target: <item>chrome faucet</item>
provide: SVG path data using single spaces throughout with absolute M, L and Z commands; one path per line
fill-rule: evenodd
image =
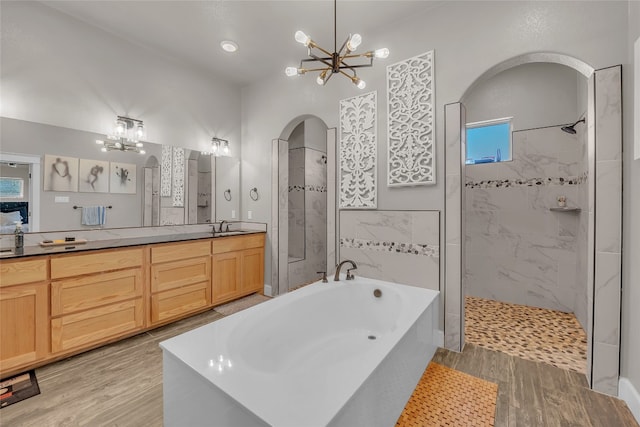
M 340 271 L 342 267 L 345 263 L 350 263 L 352 267 L 351 269 L 347 269 L 346 281 L 347 280 L 353 280 L 354 276 L 351 272 L 352 270 L 357 269 L 357 266 L 354 261 L 350 260 L 344 260 L 336 266 L 336 272 L 334 277 L 334 281 L 339 281 L 339 277 Z
M 229 229 L 229 225 L 226 220 L 222 220 L 220 223 L 219 233 L 220 232 L 227 231 L 228 233 Z M 226 230 L 223 230 L 223 225 L 226 224 Z

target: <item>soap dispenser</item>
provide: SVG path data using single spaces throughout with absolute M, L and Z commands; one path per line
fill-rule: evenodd
M 24 233 L 22 227 L 22 222 L 17 220 L 16 224 L 16 228 L 14 233 L 15 235 L 15 249 L 22 249 L 24 245 Z

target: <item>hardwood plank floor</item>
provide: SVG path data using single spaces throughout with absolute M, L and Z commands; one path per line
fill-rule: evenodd
M 157 343 L 166 339 L 223 317 L 213 309 L 190 318 L 35 370 L 42 394 L 0 410 L 0 426 L 53 426 L 162 426 L 162 353 Z M 434 358 L 435 362 L 499 384 L 495 426 L 527 426 L 634 427 L 638 426 L 625 404 L 620 400 L 588 390 L 586 380 L 583 375 L 544 364 L 525 360 L 517 357 L 467 344 L 462 354 L 439 349 Z
M 504 353 L 490 350 L 468 343 L 460 354 L 439 348 L 433 361 L 489 381 L 498 383 L 498 397 L 496 411 L 495 426 L 508 427 L 522 426 L 527 427 L 537 426 L 588 427 L 637 427 L 638 425 L 625 403 L 619 399 L 589 390 L 585 376 L 577 372 L 561 369 L 545 363 L 530 361 Z

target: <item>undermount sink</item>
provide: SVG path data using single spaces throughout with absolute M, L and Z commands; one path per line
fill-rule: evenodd
M 251 232 L 246 231 L 236 230 L 235 231 L 215 232 L 214 233 L 214 237 L 222 237 L 238 235 L 250 233 Z

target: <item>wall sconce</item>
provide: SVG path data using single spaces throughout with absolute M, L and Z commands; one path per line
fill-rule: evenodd
M 146 137 L 146 133 L 143 121 L 122 116 L 117 116 L 112 133 L 106 136 L 107 140 L 95 140 L 96 144 L 101 145 L 101 151 L 105 152 L 115 150 L 122 151 L 135 152 L 141 154 L 145 154 L 141 140 Z
M 212 155 L 216 157 L 230 157 L 230 150 L 229 141 L 217 137 L 213 137 L 211 143 L 211 151 L 204 151 L 201 153 Z

